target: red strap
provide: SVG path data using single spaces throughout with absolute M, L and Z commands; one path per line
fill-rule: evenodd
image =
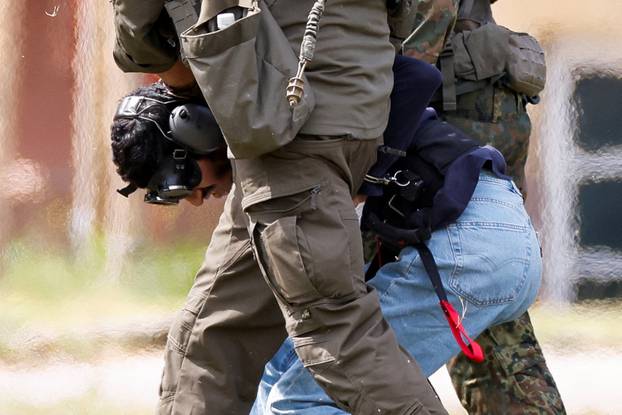
M 440 305 L 450 326 L 453 335 L 465 356 L 471 360 L 480 363 L 484 361 L 484 355 L 480 345 L 469 337 L 461 322 L 458 314 L 452 305 L 452 304 L 445 300 L 441 300 Z

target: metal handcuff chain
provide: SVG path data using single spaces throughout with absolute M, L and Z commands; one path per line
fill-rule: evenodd
M 405 187 L 409 186 L 412 182 L 411 180 L 406 178 L 406 182 L 400 182 L 399 175 L 405 172 L 402 170 L 398 170 L 390 177 L 388 179 L 390 182 L 400 187 Z
M 402 170 L 397 170 L 393 175 L 384 177 L 378 177 L 372 176 L 368 174 L 365 177 L 365 181 L 369 182 L 369 183 L 385 185 L 394 184 L 399 187 L 405 187 L 409 186 L 412 182 L 409 178 L 404 182 L 400 182 L 399 176 L 406 173 Z

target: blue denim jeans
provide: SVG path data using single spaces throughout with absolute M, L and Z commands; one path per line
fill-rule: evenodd
M 449 300 L 463 317 L 462 322 L 471 337 L 475 338 L 486 328 L 515 319 L 522 315 L 536 298 L 541 278 L 541 261 L 539 243 L 523 204 L 522 196 L 512 181 L 497 178 L 483 170 L 470 202 L 458 221 L 433 233 L 428 245 L 435 258 Z M 383 266 L 369 282 L 378 292 L 384 316 L 395 331 L 399 342 L 416 360 L 428 377 L 460 351 L 438 304 L 438 299 L 415 248 L 407 247 L 401 251 L 398 261 Z M 288 338 L 267 366 L 259 386 L 257 398 L 251 414 L 331 415 L 346 413 L 336 407 L 303 366 L 295 353 L 292 343 Z

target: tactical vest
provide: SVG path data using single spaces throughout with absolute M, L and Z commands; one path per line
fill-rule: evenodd
M 490 0 L 461 0 L 454 31 L 440 57 L 438 64 L 443 75 L 442 104 L 443 111 L 453 111 L 457 109 L 456 96 L 479 90 L 494 85 L 503 85 L 523 96 L 532 103 L 537 103 L 537 96 L 544 88 L 546 77 L 546 69 L 543 50 L 535 38 L 525 33 L 514 32 L 496 23 L 493 17 Z M 440 101 L 440 95 L 435 99 Z

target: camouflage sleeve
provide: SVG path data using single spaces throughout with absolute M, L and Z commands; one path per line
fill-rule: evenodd
M 126 72 L 136 72 L 159 73 L 169 69 L 178 60 L 178 45 L 173 26 L 164 8 L 165 0 L 114 0 L 113 3 L 116 40 L 113 53 L 115 61 L 120 69 Z
M 402 45 L 403 54 L 425 61 L 431 64 L 435 64 L 446 42 L 448 35 L 452 32 L 456 19 L 459 4 L 459 0 L 421 0 L 417 7 L 417 14 L 414 29 L 411 33 L 404 41 Z

